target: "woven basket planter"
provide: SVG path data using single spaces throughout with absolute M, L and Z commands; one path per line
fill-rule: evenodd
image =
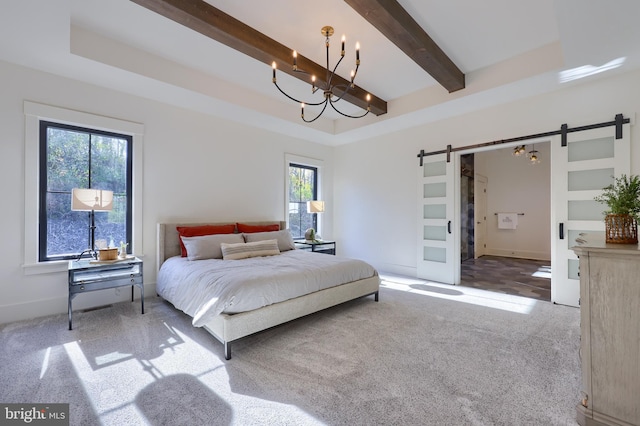
M 635 220 L 632 216 L 624 214 L 610 214 L 605 216 L 606 243 L 631 244 L 637 244 L 638 242 L 637 224 Z

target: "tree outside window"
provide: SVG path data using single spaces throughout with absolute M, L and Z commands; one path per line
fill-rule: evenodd
M 71 211 L 71 191 L 75 188 L 89 188 L 110 190 L 114 192 L 113 210 L 106 212 L 95 212 L 95 242 L 113 243 L 117 246 L 121 241 L 130 243 L 132 232 L 131 197 L 132 163 L 131 159 L 132 145 L 131 136 L 48 122 L 40 121 L 40 186 L 39 261 L 67 259 L 76 257 L 90 246 L 90 212 Z

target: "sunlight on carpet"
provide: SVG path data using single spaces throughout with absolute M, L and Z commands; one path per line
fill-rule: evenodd
M 154 358 L 139 355 L 148 352 L 130 353 L 107 350 L 118 342 L 111 341 L 105 345 L 98 340 L 92 341 L 75 340 L 62 345 L 83 387 L 84 392 L 96 416 L 105 424 L 166 424 L 169 419 L 183 418 L 188 423 L 196 419 L 205 424 L 212 418 L 218 419 L 223 424 L 251 424 L 254 419 L 260 419 L 278 425 L 283 417 L 298 425 L 318 425 L 322 423 L 297 406 L 258 398 L 234 391 L 224 362 L 199 343 L 177 329 L 173 329 L 165 323 L 166 327 L 171 329 L 171 335 L 158 346 L 159 352 L 153 351 Z M 47 357 L 45 356 L 43 371 L 47 370 Z M 117 387 L 122 381 L 126 384 L 121 388 Z M 176 412 L 176 407 L 180 407 L 180 412 Z
M 523 314 L 529 314 L 537 302 L 535 299 L 500 293 L 492 292 L 474 288 L 444 284 L 422 280 L 417 278 L 403 277 L 380 273 L 382 287 L 432 297 L 508 311 Z

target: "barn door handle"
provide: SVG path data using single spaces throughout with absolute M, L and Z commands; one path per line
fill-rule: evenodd
M 559 226 L 559 239 L 563 240 L 564 238 L 564 223 L 560 223 Z
M 448 221 L 447 230 L 448 228 L 448 233 L 450 234 L 452 233 L 451 226 L 451 221 Z

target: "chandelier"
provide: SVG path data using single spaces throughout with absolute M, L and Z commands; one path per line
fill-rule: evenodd
M 526 149 L 524 145 L 520 145 L 515 147 L 513 153 L 514 156 L 520 156 L 525 154 L 526 153 Z
M 335 106 L 349 91 L 355 87 L 354 81 L 357 74 L 360 63 L 359 52 L 359 43 L 356 43 L 356 59 L 355 70 L 351 70 L 350 83 L 346 84 L 332 84 L 337 69 L 345 55 L 345 36 L 342 37 L 340 58 L 337 62 L 332 70 L 330 69 L 329 58 L 330 37 L 334 34 L 334 29 L 330 26 L 326 26 L 321 29 L 321 33 L 325 36 L 326 58 L 326 76 L 325 83 L 316 87 L 316 75 L 311 75 L 312 94 L 314 94 L 319 90 L 323 92 L 324 99 L 317 102 L 307 102 L 301 101 L 288 94 L 278 86 L 276 76 L 276 65 L 275 60 L 272 64 L 272 81 L 279 91 L 288 98 L 300 104 L 301 106 L 301 117 L 304 122 L 310 123 L 318 119 L 329 105 L 338 113 L 343 116 L 350 118 L 361 118 L 367 115 L 370 111 L 370 104 L 371 97 L 368 93 L 366 97 L 367 109 L 363 114 L 356 116 L 344 113 Z M 322 109 L 314 118 L 309 120 L 305 118 L 305 106 L 322 106 Z M 293 54 L 293 71 L 301 73 L 308 74 L 306 71 L 298 69 L 297 64 L 297 53 L 294 49 Z
M 532 145 L 532 149 L 533 150 L 529 151 L 528 156 L 531 164 L 535 165 L 540 163 L 540 160 L 538 156 L 538 151 L 535 150 L 535 145 Z
M 529 159 L 530 163 L 534 165 L 540 163 L 540 160 L 538 156 L 539 152 L 535 150 L 535 146 L 536 145 L 532 144 L 532 150 L 527 153 L 525 145 L 516 146 L 513 151 L 513 155 L 518 157 L 521 156 L 525 156 Z

